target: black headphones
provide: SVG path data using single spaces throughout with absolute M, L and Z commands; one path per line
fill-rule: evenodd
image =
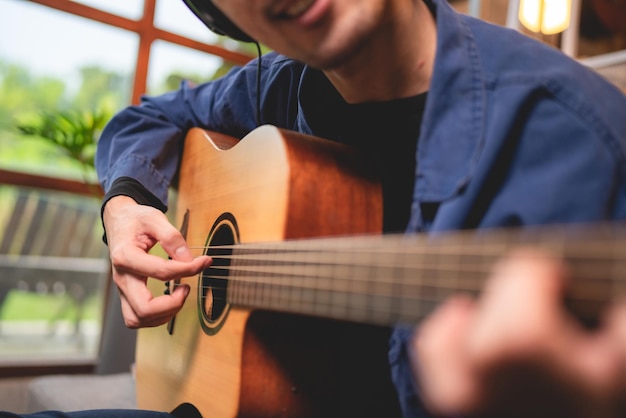
M 218 34 L 227 36 L 243 42 L 254 42 L 256 41 L 240 29 L 215 6 L 211 0 L 183 0 L 184 2 L 189 8 L 209 29 Z

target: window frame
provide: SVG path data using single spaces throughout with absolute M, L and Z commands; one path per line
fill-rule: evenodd
M 136 59 L 131 99 L 132 104 L 139 103 L 141 95 L 145 93 L 147 88 L 147 77 L 152 46 L 154 40 L 161 40 L 217 56 L 233 64 L 242 65 L 251 60 L 252 56 L 227 49 L 217 45 L 202 42 L 156 27 L 154 21 L 157 1 L 165 0 L 144 0 L 143 12 L 139 21 L 108 12 L 89 6 L 69 0 L 29 0 L 34 3 L 132 32 L 138 35 L 139 41 Z

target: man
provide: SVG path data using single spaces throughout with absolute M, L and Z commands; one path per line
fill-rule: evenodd
M 183 138 L 190 128 L 196 126 L 240 137 L 257 126 L 255 102 L 259 94 L 261 122 L 357 146 L 376 159 L 383 184 L 386 231 L 422 232 L 622 219 L 626 218 L 626 98 L 598 76 L 550 48 L 514 32 L 458 14 L 443 0 L 218 0 L 214 2 L 246 34 L 280 53 L 263 57 L 260 90 L 256 92 L 256 62 L 235 70 L 219 81 L 195 87 L 183 84 L 179 91 L 149 99 L 118 114 L 103 132 L 97 155 L 98 172 L 107 193 L 102 215 L 126 325 L 134 328 L 163 324 L 180 309 L 189 290 L 181 286 L 170 295 L 153 298 L 145 286 L 147 276 L 165 280 L 196 274 L 211 263 L 207 257 L 193 258 L 182 237 L 161 212 L 167 208 L 167 189 L 176 172 Z M 561 317 L 558 300 L 560 275 L 540 261 L 530 261 L 525 275 L 551 278 L 540 282 L 533 279 L 521 295 L 548 294 L 542 283 L 557 283 L 534 319 L 516 338 L 501 341 L 498 330 L 510 329 L 516 315 L 502 315 L 504 324 L 492 320 L 518 283 L 516 269 L 504 268 L 480 305 L 457 299 L 439 309 L 420 331 L 398 327 L 391 342 L 390 364 L 403 412 L 407 417 L 428 416 L 429 410 L 449 414 L 501 411 L 485 393 L 499 370 L 527 362 L 525 355 L 508 356 L 518 350 L 515 341 L 535 347 L 545 340 L 533 338 L 535 330 L 541 335 L 544 317 Z M 607 324 L 607 352 L 613 352 L 609 366 L 624 366 L 624 343 L 615 324 Z M 597 386 L 580 391 L 593 400 L 599 385 L 618 393 L 620 378 L 608 375 L 597 378 Z M 172 259 L 166 261 L 146 254 L 159 241 Z M 559 369 L 540 372 L 562 385 L 566 380 Z M 556 340 L 571 321 L 552 321 Z M 611 413 L 619 394 L 597 402 Z M 549 351 L 558 360 L 564 351 Z

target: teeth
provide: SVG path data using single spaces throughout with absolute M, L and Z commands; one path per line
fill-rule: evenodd
M 299 0 L 294 2 L 284 11 L 283 15 L 291 18 L 299 16 L 311 7 L 315 0 Z

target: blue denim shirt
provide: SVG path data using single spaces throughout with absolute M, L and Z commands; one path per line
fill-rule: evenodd
M 541 44 L 514 31 L 492 25 L 455 12 L 444 0 L 431 0 L 428 4 L 435 16 L 438 30 L 436 59 L 417 146 L 415 182 L 409 232 L 555 223 L 567 223 L 626 218 L 626 97 L 602 78 L 550 47 Z M 240 137 L 255 127 L 255 91 L 256 63 L 252 62 L 215 82 L 194 87 L 184 83 L 179 90 L 157 98 L 145 97 L 140 105 L 124 110 L 109 123 L 100 140 L 97 152 L 97 170 L 106 191 L 116 178 L 127 176 L 136 179 L 166 204 L 168 187 L 176 171 L 186 131 L 194 125 Z M 355 138 L 346 138 L 345 128 L 327 122 L 323 116 L 325 101 L 335 99 L 337 94 L 319 71 L 277 54 L 264 56 L 261 86 L 262 121 L 278 126 L 339 141 L 354 142 Z M 389 359 L 405 417 L 427 416 L 421 409 L 407 361 L 407 340 L 411 329 L 398 327 L 392 338 Z M 422 207 L 434 203 L 439 207 L 434 219 L 423 220 Z

